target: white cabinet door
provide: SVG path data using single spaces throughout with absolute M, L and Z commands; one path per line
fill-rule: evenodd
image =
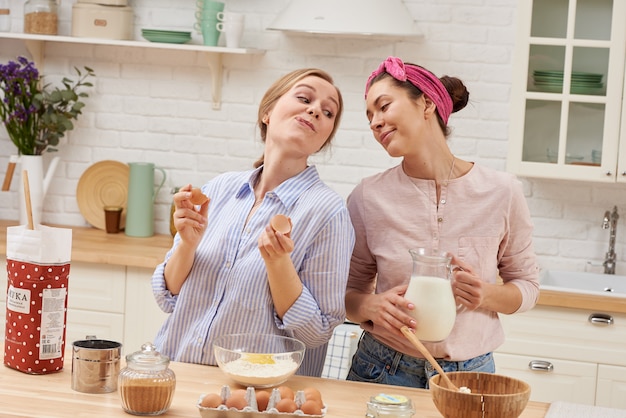
M 68 308 L 95 311 L 117 313 L 124 314 L 125 296 L 125 266 L 121 266 L 78 262 L 72 261 L 70 267 L 70 274 L 68 284 Z
M 531 387 L 531 400 L 540 402 L 565 401 L 593 405 L 595 401 L 597 365 L 593 363 L 576 362 L 551 358 L 541 358 L 507 354 L 495 353 L 496 372 L 505 375 L 527 382 Z M 550 371 L 539 371 L 531 370 L 529 364 L 534 361 L 543 361 L 552 366 Z
M 597 312 L 580 309 L 561 308 L 542 306 L 537 306 L 530 311 L 511 315 L 500 315 L 506 335 L 505 343 L 497 350 L 502 353 L 519 354 L 531 356 L 557 358 L 575 361 L 626 366 L 626 314 L 610 312 Z M 611 317 L 612 322 L 609 326 L 590 320 L 590 316 L 594 317 L 603 316 Z
M 126 288 L 125 325 L 125 332 L 124 339 L 127 349 L 127 353 L 139 350 L 144 342 L 152 342 L 157 333 L 167 316 L 157 305 L 152 292 L 151 283 L 152 269 L 148 269 L 132 267 L 127 267 Z
M 620 147 L 620 119 L 622 115 L 622 92 L 624 80 L 624 51 L 626 43 L 626 26 L 623 19 L 626 14 L 626 2 L 605 0 L 565 0 L 559 1 L 519 0 L 517 9 L 518 21 L 513 66 L 514 70 L 511 94 L 510 141 L 507 170 L 521 176 L 605 182 L 626 181 L 626 174 L 623 167 L 618 171 L 618 151 Z
M 626 367 L 599 365 L 597 386 L 596 405 L 601 406 L 622 409 L 626 409 Z
M 123 344 L 124 330 L 124 314 L 108 313 L 89 311 L 74 309 L 68 309 L 67 313 L 66 332 L 66 347 L 70 347 L 74 341 L 83 340 L 88 336 L 94 336 L 100 339 L 115 341 L 119 342 Z M 122 348 L 126 353 L 126 347 Z

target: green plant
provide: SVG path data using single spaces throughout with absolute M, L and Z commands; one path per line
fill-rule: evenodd
M 72 120 L 77 120 L 85 104 L 81 99 L 89 96 L 83 89 L 94 86 L 86 78 L 95 76 L 94 71 L 88 67 L 84 67 L 84 73 L 75 67 L 78 78 L 75 82 L 67 78 L 62 79 L 63 88 L 56 87 L 51 89 L 49 84 L 43 84 L 43 80 L 34 64 L 24 57 L 18 57 L 16 61 L 11 61 L 7 64 L 0 64 L 0 86 L 3 96 L 0 105 L 0 116 L 10 138 L 17 148 L 20 155 L 40 155 L 46 151 L 55 151 L 60 139 L 70 130 L 74 127 Z

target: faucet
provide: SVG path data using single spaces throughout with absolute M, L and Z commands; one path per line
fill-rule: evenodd
M 604 269 L 604 274 L 615 274 L 616 257 L 615 250 L 615 244 L 617 223 L 619 216 L 617 212 L 617 208 L 615 205 L 611 213 L 608 209 L 604 215 L 602 226 L 603 229 L 610 229 L 609 242 L 609 249 L 605 255 L 605 259 L 603 263 Z

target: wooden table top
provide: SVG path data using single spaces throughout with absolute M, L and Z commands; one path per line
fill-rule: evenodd
M 118 392 L 103 394 L 90 394 L 78 392 L 71 389 L 71 352 L 68 352 L 65 358 L 65 365 L 61 372 L 43 375 L 29 375 L 4 366 L 0 366 L 0 416 L 8 418 L 45 418 L 70 417 L 74 418 L 129 417 L 122 409 Z M 367 409 L 366 402 L 373 396 L 380 393 L 404 395 L 411 399 L 416 412 L 413 418 L 442 418 L 431 400 L 430 392 L 426 390 L 331 379 L 294 376 L 284 384 L 295 390 L 314 387 L 321 391 L 327 409 L 326 418 L 364 417 Z M 200 414 L 196 404 L 201 394 L 212 393 L 220 393 L 222 385 L 229 385 L 233 388 L 240 388 L 232 383 L 217 367 L 184 363 L 171 362 L 170 367 L 176 375 L 176 388 L 171 408 L 161 417 L 199 418 Z M 543 418 L 549 407 L 547 403 L 529 402 L 520 418 Z M 122 359 L 122 367 L 126 364 Z

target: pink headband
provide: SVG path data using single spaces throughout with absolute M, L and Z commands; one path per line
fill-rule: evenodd
M 452 111 L 453 103 L 450 95 L 439 79 L 426 69 L 415 65 L 405 65 L 400 58 L 390 56 L 380 64 L 379 68 L 373 72 L 368 79 L 366 84 L 365 97 L 367 96 L 372 79 L 381 74 L 386 72 L 399 81 L 408 81 L 420 90 L 434 102 L 438 113 L 446 124 Z

